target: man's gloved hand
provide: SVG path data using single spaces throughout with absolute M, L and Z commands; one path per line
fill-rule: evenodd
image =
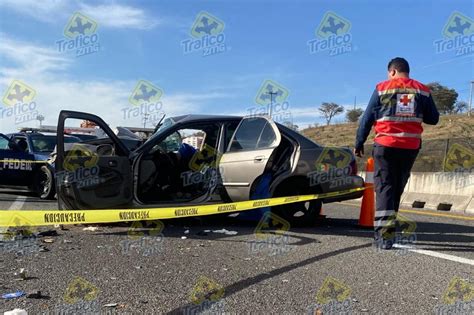
M 354 154 L 358 157 L 362 157 L 364 154 L 364 148 L 362 147 L 360 148 L 355 148 L 354 150 Z

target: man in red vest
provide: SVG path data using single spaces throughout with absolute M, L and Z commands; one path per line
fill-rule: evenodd
M 400 199 L 421 145 L 422 123 L 436 125 L 439 119 L 439 115 L 428 87 L 421 83 L 409 77 L 409 64 L 405 59 L 397 57 L 391 60 L 388 65 L 388 80 L 378 84 L 361 119 L 357 133 L 354 154 L 360 157 L 364 154 L 364 144 L 373 125 L 375 129 L 373 156 L 375 162 L 374 177 L 374 183 L 376 194 L 376 209 L 374 225 L 375 233 L 375 246 L 384 249 L 391 249 L 395 240 L 395 225 L 400 203 Z

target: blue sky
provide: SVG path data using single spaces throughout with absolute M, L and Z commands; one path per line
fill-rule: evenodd
M 255 98 L 264 80 L 273 80 L 288 90 L 288 108 L 294 123 L 302 127 L 315 123 L 323 123 L 316 109 L 323 102 L 334 102 L 351 108 L 356 96 L 358 106 L 364 108 L 377 82 L 385 80 L 387 60 L 401 55 L 410 61 L 413 77 L 425 83 L 437 81 L 459 91 L 459 100 L 469 100 L 469 83 L 473 78 L 473 54 L 455 57 L 455 51 L 435 52 L 434 40 L 443 39 L 443 30 L 451 14 L 456 11 L 474 19 L 473 1 L 196 1 L 59 1 L 5 0 L 0 3 L 0 92 L 4 95 L 13 80 L 20 80 L 35 89 L 36 110 L 46 117 L 44 124 L 55 125 L 60 108 L 90 112 L 101 116 L 112 125 L 141 125 L 141 117 L 123 119 L 122 109 L 131 106 L 128 100 L 138 81 L 146 80 L 163 90 L 162 110 L 169 115 L 189 113 L 244 114 L 256 107 Z M 191 29 L 197 15 L 202 11 L 208 12 L 223 22 L 226 52 L 203 57 L 202 50 L 184 54 L 182 41 L 191 38 Z M 71 17 L 77 11 L 97 22 L 100 47 L 98 52 L 78 57 L 72 52 L 59 52 L 55 42 L 64 38 L 63 30 Z M 316 38 L 316 31 L 327 11 L 333 12 L 350 23 L 352 51 L 332 57 L 327 50 L 311 54 L 307 42 Z M 9 132 L 20 126 L 37 126 L 37 121 L 15 124 L 15 118 L 4 113 L 0 119 L 0 132 Z M 345 119 L 341 114 L 336 121 Z

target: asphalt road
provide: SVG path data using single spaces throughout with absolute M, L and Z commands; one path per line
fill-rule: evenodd
M 326 314 L 348 311 L 367 314 L 394 313 L 437 313 L 440 307 L 464 307 L 464 313 L 474 312 L 474 303 L 459 304 L 462 299 L 473 301 L 474 295 L 474 218 L 434 216 L 402 211 L 408 222 L 416 221 L 416 241 L 406 247 L 383 252 L 371 247 L 371 231 L 357 228 L 358 208 L 351 205 L 338 203 L 324 206 L 324 213 L 327 217 L 316 226 L 303 228 L 292 227 L 282 238 L 279 234 L 265 234 L 267 245 L 254 243 L 259 240 L 255 234 L 256 223 L 247 223 L 227 218 L 212 218 L 164 221 L 165 227 L 161 235 L 156 224 L 149 229 L 131 229 L 125 225 L 101 226 L 95 231 L 84 231 L 85 226 L 69 226 L 66 230 L 56 229 L 58 236 L 41 236 L 23 247 L 23 256 L 17 250 L 6 250 L 4 241 L 0 258 L 0 294 L 22 290 L 28 293 L 41 291 L 41 298 L 21 297 L 8 300 L 0 299 L 0 311 L 24 308 L 31 314 L 44 313 L 83 313 L 87 312 L 118 313 L 181 313 L 192 314 L 196 311 L 242 313 L 313 313 L 318 306 Z M 44 202 L 27 194 L 2 190 L 0 194 L 0 209 L 56 209 L 56 202 Z M 26 268 L 25 280 L 21 280 L 20 268 Z M 145 233 L 145 239 L 129 231 Z

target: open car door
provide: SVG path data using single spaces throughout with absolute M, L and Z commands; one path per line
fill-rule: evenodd
M 60 209 L 83 209 L 118 208 L 128 206 L 132 201 L 132 173 L 129 158 L 129 152 L 127 148 L 100 117 L 90 114 L 71 111 L 60 111 L 57 128 L 57 155 L 55 164 L 56 172 L 56 190 Z M 83 120 L 91 122 L 94 127 L 97 139 L 76 143 L 69 144 L 64 142 L 65 120 Z
M 250 200 L 250 190 L 254 181 L 258 178 L 265 172 L 267 164 L 272 154 L 281 142 L 281 135 L 275 123 L 268 117 L 247 117 L 243 118 L 234 133 L 227 149 L 220 161 L 220 174 L 225 188 L 230 198 L 234 201 Z

